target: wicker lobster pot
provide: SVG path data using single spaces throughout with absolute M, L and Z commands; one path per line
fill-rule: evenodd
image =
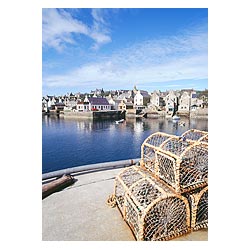
M 156 157 L 155 152 L 160 145 L 165 141 L 170 138 L 175 137 L 174 135 L 170 135 L 165 133 L 159 132 L 157 132 L 152 134 L 147 138 L 146 138 L 141 147 L 141 161 L 146 168 L 152 172 L 154 172 L 155 167 L 155 163 Z
M 209 134 L 205 135 L 198 140 L 199 141 L 203 142 L 208 143 L 208 135 Z
M 188 140 L 198 141 L 207 142 L 208 144 L 208 132 L 195 129 L 191 129 L 187 131 L 182 134 L 181 137 L 185 137 Z
M 198 189 L 192 192 L 184 194 L 184 196 L 188 199 L 191 209 L 191 229 L 194 230 L 198 230 L 202 228 L 208 228 L 208 186 L 206 186 L 206 187 Z
M 115 184 L 115 194 L 118 207 L 127 223 L 130 227 L 134 235 L 137 240 L 168 240 L 187 233 L 191 231 L 190 222 L 190 210 L 187 198 L 178 194 L 170 187 L 161 181 L 156 179 L 149 172 L 137 167 L 134 166 L 126 168 L 116 177 Z
M 203 186 L 207 185 L 208 179 L 208 143 L 197 141 L 179 139 L 181 137 L 171 136 L 158 146 L 151 145 L 144 142 L 142 146 L 142 157 L 141 166 L 145 168 L 174 188 L 177 193 L 182 193 L 190 191 Z M 148 163 L 150 158 L 147 155 L 149 151 L 151 156 L 153 150 L 154 152 L 154 163 L 150 164 Z M 146 148 L 152 148 L 151 151 Z

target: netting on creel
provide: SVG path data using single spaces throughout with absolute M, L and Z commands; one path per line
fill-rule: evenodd
M 146 168 L 152 172 L 156 171 L 155 170 L 155 163 L 156 157 L 155 153 L 164 142 L 165 144 L 165 150 L 169 150 L 169 153 L 173 153 L 179 155 L 188 146 L 197 141 L 205 142 L 208 143 L 208 132 L 195 129 L 190 129 L 182 134 L 180 137 L 161 132 L 158 132 L 154 133 L 147 138 L 145 140 L 142 144 L 141 149 L 141 162 Z M 166 143 L 167 140 L 167 145 Z
M 192 231 L 208 227 L 208 132 L 192 129 L 187 131 L 180 136 L 171 135 L 160 132 L 155 133 L 146 138 L 141 147 L 141 159 L 139 167 L 134 166 L 125 168 L 115 179 L 115 190 L 114 199 L 125 220 L 130 227 L 137 240 L 169 240 L 173 238 Z
M 181 137 L 185 137 L 188 140 L 192 140 L 197 141 L 201 139 L 208 134 L 208 132 L 195 129 L 191 129 L 187 131 L 182 134 Z M 207 141 L 208 140 L 208 136 L 207 137 Z
M 159 146 L 159 150 L 164 151 L 164 153 L 168 153 L 168 154 L 173 156 L 175 158 L 180 157 L 180 155 L 191 145 L 195 143 L 192 141 L 188 141 L 184 140 L 180 137 L 173 137 L 166 140 Z
M 188 199 L 191 209 L 191 229 L 194 230 L 198 230 L 202 228 L 208 228 L 208 186 L 206 186 L 206 187 L 198 189 L 192 192 L 184 194 L 186 195 L 184 196 Z
M 152 170 L 150 171 L 154 172 L 155 166 L 155 150 L 166 140 L 173 137 L 173 135 L 165 134 L 167 133 L 158 132 L 151 135 L 147 138 L 146 138 L 141 147 L 141 160 L 147 169 Z
M 133 183 L 135 183 L 139 180 L 143 178 L 143 176 L 137 169 L 133 167 L 128 167 L 130 168 L 126 168 L 116 177 L 115 184 L 115 193 L 117 204 L 119 208 L 123 215 L 124 217 L 125 215 L 125 203 L 124 205 L 125 199 L 125 194 Z
M 197 142 L 192 143 L 191 141 L 187 142 L 188 141 L 176 140 L 175 138 L 171 138 L 160 145 L 161 150 L 156 151 L 156 155 L 158 170 L 156 173 L 159 177 L 174 188 L 175 188 L 176 192 L 181 193 L 185 192 L 207 185 L 208 181 L 208 147 L 207 143 Z
M 153 177 L 149 172 L 144 170 L 139 167 L 132 166 L 132 167 L 127 168 L 116 177 L 115 186 L 115 194 L 118 206 L 125 220 L 132 230 L 137 240 L 168 240 L 186 233 L 190 231 L 190 210 L 187 198 L 176 193 L 172 188 Z
M 208 143 L 208 135 L 209 134 L 205 135 L 198 140 L 199 141 L 203 142 Z
M 176 192 L 181 193 L 189 191 L 207 184 L 208 172 L 208 143 L 186 139 L 182 137 L 167 135 L 160 145 L 160 142 L 156 146 L 148 144 L 146 139 L 142 145 L 142 155 L 141 166 L 145 168 L 174 188 Z M 153 137 L 157 137 L 157 133 L 155 133 Z M 204 137 L 204 134 L 203 137 L 199 137 L 199 139 Z

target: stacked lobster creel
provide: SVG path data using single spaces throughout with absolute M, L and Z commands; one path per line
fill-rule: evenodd
M 157 141 L 157 137 L 163 137 L 157 133 L 153 134 L 144 141 L 141 148 L 141 166 L 149 171 L 157 178 L 161 179 L 168 185 L 175 189 L 176 193 L 184 195 L 188 200 L 191 208 L 191 229 L 195 230 L 208 227 L 208 187 L 207 189 L 208 181 L 208 132 L 192 129 L 182 134 L 180 137 L 174 136 L 169 136 L 165 135 L 166 140 L 159 145 L 157 147 L 154 142 Z M 151 151 L 150 150 L 155 152 L 154 161 L 156 163 L 152 166 L 150 158 L 147 153 Z
M 122 171 L 116 179 L 115 186 L 115 192 L 117 204 L 125 220 L 132 230 L 137 240 L 168 240 L 187 233 L 190 231 L 190 207 L 187 198 L 178 194 L 170 187 L 166 185 L 159 180 L 155 179 L 149 172 L 139 167 L 133 166 Z
M 143 142 L 141 149 L 141 158 L 140 167 L 133 166 L 122 171 L 116 179 L 115 186 L 115 193 L 117 204 L 125 220 L 131 228 L 137 240 L 168 240 L 197 229 L 207 227 L 208 223 L 207 209 L 208 197 L 208 133 L 203 131 L 195 130 L 189 130 L 180 137 L 159 132 L 151 135 Z
M 190 205 L 191 217 L 190 215 L 191 221 L 191 229 L 195 231 L 203 228 L 207 228 L 208 226 L 208 186 L 205 186 L 207 187 L 197 189 L 183 194 L 188 200 Z
M 201 160 L 203 160 L 203 164 L 202 163 L 198 166 L 201 170 L 203 165 L 204 166 L 203 173 L 204 171 L 204 179 L 207 185 L 205 187 L 201 188 L 194 189 L 191 191 L 187 192 L 183 194 L 188 199 L 191 209 L 191 226 L 192 230 L 198 230 L 204 228 L 208 228 L 208 160 L 207 156 L 208 150 L 208 132 L 198 130 L 194 129 L 191 129 L 182 134 L 182 138 L 189 140 L 195 141 L 202 142 L 202 144 L 206 150 L 206 156 Z

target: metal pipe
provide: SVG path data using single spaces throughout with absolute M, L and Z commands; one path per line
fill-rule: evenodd
M 137 159 L 130 159 L 117 161 L 100 163 L 94 164 L 86 165 L 75 167 L 64 169 L 56 171 L 50 172 L 43 174 L 42 175 L 42 180 L 48 179 L 61 176 L 65 174 L 70 174 L 84 171 L 95 170 L 109 169 L 113 168 L 113 169 L 127 166 L 135 164 L 139 162 L 140 160 L 140 158 L 135 158 Z

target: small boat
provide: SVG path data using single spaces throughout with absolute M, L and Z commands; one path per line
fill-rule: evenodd
M 122 119 L 114 122 L 117 124 L 125 122 L 124 121 L 124 119 Z
M 180 117 L 176 115 L 175 114 L 172 118 L 172 120 L 180 120 Z

